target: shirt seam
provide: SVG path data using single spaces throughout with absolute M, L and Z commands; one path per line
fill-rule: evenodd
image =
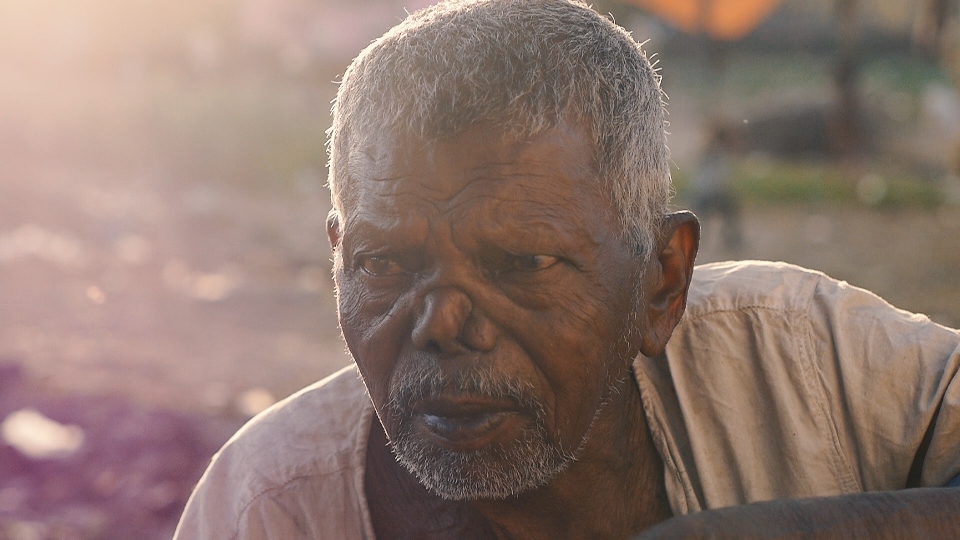
M 659 408 L 652 404 L 650 395 L 652 391 L 648 386 L 644 375 L 639 376 L 635 373 L 634 378 L 640 388 L 641 400 L 645 410 L 651 412 L 656 422 L 656 426 L 649 426 L 657 446 L 665 450 L 661 456 L 664 460 L 665 468 L 669 470 L 682 488 L 684 493 L 684 506 L 681 510 L 684 515 L 690 512 L 690 498 L 693 494 L 687 474 L 682 464 L 675 459 L 673 445 L 668 442 L 663 434 L 667 431 L 664 427 L 665 422 L 660 413 Z M 647 414 L 648 420 L 651 414 Z
M 369 449 L 369 436 L 375 420 L 373 406 L 368 393 L 365 389 L 365 399 L 360 417 L 359 428 L 354 445 L 354 452 L 353 456 L 356 461 L 353 468 L 355 473 L 353 479 L 357 495 L 357 501 L 359 505 L 360 518 L 364 536 L 372 540 L 376 540 L 376 532 L 373 525 L 368 501 L 364 483 L 366 474 L 366 462 Z
M 817 413 L 821 418 L 827 430 L 827 435 L 833 448 L 835 474 L 842 488 L 848 492 L 861 492 L 862 488 L 856 478 L 852 466 L 846 457 L 834 416 L 830 412 L 825 389 L 819 376 L 819 369 L 816 363 L 814 353 L 812 323 L 808 313 L 801 312 L 800 316 L 804 322 L 802 336 L 797 336 L 798 346 L 801 352 L 805 366 L 801 368 L 803 377 L 811 392 L 816 392 L 813 397 L 818 409 Z
M 803 315 L 807 313 L 802 309 L 771 306 L 759 304 L 749 304 L 732 308 L 720 308 L 699 312 L 692 315 L 688 312 L 684 314 L 684 319 L 694 321 L 704 317 L 724 313 L 740 313 L 749 310 L 764 310 L 781 312 L 786 314 Z
M 242 508 L 238 514 L 234 524 L 234 528 L 235 532 L 230 536 L 231 540 L 235 540 L 239 538 L 240 530 L 240 524 L 251 508 L 259 499 L 273 493 L 279 493 L 289 488 L 292 483 L 312 478 L 339 474 L 345 471 L 353 468 L 349 466 L 343 466 L 338 468 L 326 471 L 302 475 L 291 478 L 279 485 L 266 488 L 253 495 L 249 501 Z
M 834 474 L 842 489 L 852 492 L 862 491 L 849 461 L 845 456 L 834 417 L 829 412 L 826 401 L 825 391 L 819 378 L 808 372 L 811 368 L 815 373 L 819 372 L 813 357 L 813 341 L 812 322 L 809 316 L 809 312 L 813 303 L 815 294 L 807 294 L 803 307 L 794 308 L 751 303 L 735 307 L 708 309 L 693 314 L 685 313 L 684 319 L 693 322 L 706 317 L 726 313 L 742 314 L 748 311 L 756 311 L 761 310 L 777 312 L 789 317 L 799 317 L 806 323 L 801 335 L 796 336 L 796 342 L 802 359 L 800 364 L 801 376 L 807 382 L 808 392 L 814 392 L 812 398 L 818 409 L 816 413 L 827 431 L 826 435 L 833 449 L 833 464 Z

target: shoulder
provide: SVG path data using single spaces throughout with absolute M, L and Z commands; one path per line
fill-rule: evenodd
M 903 486 L 918 448 L 951 386 L 960 365 L 960 332 L 936 324 L 925 316 L 898 309 L 872 293 L 818 272 L 783 263 L 746 261 L 704 265 L 695 269 L 686 312 L 668 344 L 664 361 L 645 361 L 639 366 L 668 383 L 683 411 L 696 411 L 696 415 L 678 414 L 697 435 L 703 457 L 697 466 L 721 476 L 741 492 L 713 489 L 705 478 L 703 491 L 726 503 L 789 496 L 810 496 Z M 726 463 L 752 463 L 756 471 L 767 465 L 769 474 L 743 474 L 743 479 L 724 469 Z M 727 448 L 730 455 L 722 455 L 718 448 Z M 938 424 L 950 413 L 943 411 Z
M 813 334 L 811 338 L 822 341 L 851 339 L 863 340 L 869 335 L 885 334 L 895 341 L 915 341 L 918 333 L 936 336 L 936 341 L 948 344 L 953 343 L 960 332 L 937 325 L 926 316 L 896 308 L 872 292 L 832 278 L 821 272 L 781 262 L 736 261 L 702 265 L 695 268 L 683 321 L 691 322 L 701 318 L 722 319 L 725 313 L 754 313 L 753 322 L 762 322 L 770 316 L 802 323 Z M 794 333 L 802 328 L 792 327 Z
M 934 324 L 924 314 L 917 314 L 896 308 L 872 292 L 832 278 L 821 272 L 782 262 L 754 261 L 747 260 L 704 264 L 695 268 L 689 292 L 685 319 L 692 319 L 716 313 L 767 310 L 804 315 L 815 325 L 832 325 L 836 331 L 836 322 L 842 319 L 848 326 L 843 330 L 854 329 L 848 325 L 859 322 L 868 325 L 887 323 L 894 325 L 913 325 L 932 328 L 937 327 L 948 335 L 958 332 Z
M 689 292 L 686 313 L 686 318 L 695 318 L 712 313 L 758 309 L 767 309 L 792 312 L 808 310 L 813 297 L 821 283 L 835 281 L 820 272 L 781 262 L 753 261 L 730 261 L 702 265 L 695 267 Z
M 295 393 L 253 418 L 236 433 L 214 457 L 214 462 L 241 459 L 240 466 L 249 473 L 255 473 L 249 479 L 251 487 L 266 488 L 289 479 L 305 475 L 334 471 L 353 466 L 359 452 L 364 453 L 370 408 L 363 384 L 354 366 L 349 366 L 326 378 Z
M 712 359 L 727 359 L 722 365 L 743 363 L 748 357 L 752 369 L 760 368 L 760 362 L 797 361 L 809 348 L 805 343 L 811 335 L 811 321 L 819 321 L 821 317 L 813 317 L 811 310 L 823 288 L 837 283 L 822 273 L 782 262 L 744 261 L 704 264 L 694 269 L 685 312 L 667 346 L 667 355 L 675 362 L 692 364 L 709 352 Z M 828 293 L 826 303 L 835 302 Z
M 806 357 L 822 370 L 864 370 L 891 363 L 903 363 L 905 358 L 948 357 L 956 349 L 960 332 L 937 325 L 924 315 L 898 309 L 871 292 L 831 278 L 820 272 L 784 263 L 752 261 L 739 261 L 703 265 L 695 269 L 685 314 L 675 333 L 674 353 L 679 355 L 678 345 L 686 344 L 687 351 L 708 348 L 718 351 L 726 350 L 736 357 L 751 351 L 756 360 L 767 363 L 777 358 L 792 363 Z
M 312 508 L 314 512 L 342 513 L 344 508 L 325 508 L 322 499 L 329 498 L 338 505 L 358 510 L 363 507 L 362 485 L 367 436 L 373 412 L 363 385 L 354 366 L 350 366 L 276 404 L 254 418 L 239 430 L 214 457 L 190 499 L 181 522 L 178 538 L 233 538 L 219 534 L 215 536 L 199 531 L 232 529 L 233 533 L 251 526 L 269 528 L 269 523 L 250 523 L 252 513 L 259 521 L 289 521 L 292 508 Z M 324 521 L 345 520 L 348 516 L 331 516 Z M 355 515 L 353 521 L 364 521 Z

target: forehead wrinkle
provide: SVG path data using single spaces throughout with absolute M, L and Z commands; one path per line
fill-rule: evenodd
M 360 201 L 372 199 L 401 199 L 410 198 L 412 203 L 425 203 L 433 207 L 437 212 L 441 212 L 441 205 L 448 203 L 458 206 L 476 197 L 475 193 L 468 193 L 472 189 L 478 189 L 482 185 L 503 180 L 494 176 L 479 176 L 471 173 L 490 167 L 478 167 L 468 170 L 468 174 L 464 175 L 467 179 L 456 179 L 435 173 L 427 175 L 416 174 L 370 175 L 354 180 Z M 389 171 L 394 170 L 388 165 L 382 169 Z M 397 205 L 397 202 L 389 202 L 385 206 Z M 366 187 L 371 185 L 376 187 Z
M 504 216 L 535 219 L 542 218 L 564 222 L 570 221 L 565 217 L 571 208 L 581 209 L 587 204 L 600 207 L 583 213 L 590 216 L 600 216 L 605 213 L 613 213 L 614 209 L 608 203 L 608 198 L 603 196 L 598 185 L 562 174 L 532 172 L 501 175 L 495 178 L 481 178 L 487 186 L 493 184 L 493 189 L 474 193 L 463 191 L 451 202 L 451 210 L 475 203 L 479 199 L 493 200 L 494 211 L 488 211 L 483 204 L 476 207 L 485 213 L 489 212 L 499 218 Z M 522 181 L 540 178 L 549 180 L 546 182 L 528 182 Z M 560 187 L 568 187 L 573 189 L 557 189 Z M 472 187 L 477 182 L 473 182 L 467 187 Z
M 484 194 L 483 198 L 493 200 L 492 204 L 480 205 L 448 210 L 446 219 L 453 241 L 460 246 L 480 244 L 494 246 L 524 254 L 530 250 L 544 250 L 544 254 L 568 256 L 581 261 L 587 253 L 582 250 L 583 245 L 601 245 L 603 234 L 592 231 L 566 219 L 551 205 L 535 204 L 493 194 Z
M 414 227 L 418 227 L 429 218 L 429 214 L 438 212 L 437 206 L 419 197 L 410 190 L 397 190 L 387 193 L 377 193 L 377 189 L 366 182 L 361 182 L 354 199 L 345 209 L 345 233 L 348 237 L 350 232 L 356 230 L 369 234 L 386 234 L 398 229 Z M 377 184 L 380 188 L 390 183 Z M 401 186 L 404 182 L 399 182 L 394 185 Z M 432 207 L 433 212 L 428 211 Z
M 431 144 L 417 144 L 416 140 L 401 141 L 387 137 L 400 145 L 374 143 L 362 146 L 351 156 L 355 172 L 361 177 L 356 179 L 354 190 L 356 207 L 367 206 L 367 198 L 378 199 L 374 205 L 392 213 L 402 213 L 402 208 L 407 207 L 435 218 L 450 216 L 450 227 L 456 227 L 458 214 L 484 198 L 500 199 L 496 206 L 505 205 L 512 210 L 518 210 L 512 203 L 523 204 L 519 211 L 511 213 L 517 218 L 564 221 L 561 214 L 582 205 L 583 200 L 596 201 L 596 192 L 602 192 L 592 150 L 588 159 L 570 159 L 562 146 L 543 153 L 540 141 L 535 140 L 502 146 L 492 154 L 477 156 L 470 145 L 464 147 L 453 141 L 436 141 Z M 565 186 L 564 193 L 558 193 L 554 186 Z M 502 216 L 494 214 L 490 217 L 496 220 Z M 565 141 L 566 134 L 557 134 Z M 550 201 L 539 205 L 540 200 Z
M 513 172 L 506 172 L 501 169 L 516 164 L 510 163 L 508 164 L 487 164 L 470 169 L 471 177 L 450 199 L 459 205 L 479 195 L 467 191 L 471 189 L 483 189 L 487 186 L 492 186 L 493 193 L 485 196 L 507 200 L 516 200 L 515 194 L 511 188 L 517 188 L 521 194 L 528 192 L 534 192 L 557 193 L 551 189 L 563 181 L 559 179 L 567 177 L 559 172 L 543 172 L 524 170 L 520 170 Z M 529 180 L 544 178 L 556 181 L 541 183 L 536 183 L 537 187 L 531 186 Z M 525 163 L 520 167 L 513 168 L 536 168 L 539 163 Z M 478 174 L 489 169 L 494 169 L 493 174 Z M 502 196 L 504 191 L 508 192 L 510 196 Z

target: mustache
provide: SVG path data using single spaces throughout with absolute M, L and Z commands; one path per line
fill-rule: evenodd
M 545 407 L 536 398 L 532 384 L 517 377 L 499 372 L 488 366 L 480 366 L 466 370 L 459 370 L 453 373 L 445 373 L 436 362 L 418 362 L 414 368 L 406 370 L 397 377 L 391 386 L 387 406 L 391 413 L 399 417 L 411 416 L 413 406 L 417 401 L 427 398 L 440 396 L 445 393 L 450 394 L 467 395 L 511 401 L 521 408 L 535 413 L 539 417 Z

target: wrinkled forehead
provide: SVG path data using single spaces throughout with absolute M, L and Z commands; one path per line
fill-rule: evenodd
M 579 177 L 592 179 L 588 187 L 602 194 L 607 193 L 599 184 L 599 170 L 596 145 L 591 124 L 574 111 L 557 120 L 544 121 L 534 126 L 501 121 L 478 123 L 455 132 L 425 135 L 382 123 L 360 133 L 351 130 L 349 143 L 341 147 L 335 168 L 337 189 L 335 205 L 345 214 L 367 190 L 358 188 L 373 179 L 386 180 L 401 176 L 411 179 L 433 167 L 455 167 L 482 170 L 492 176 L 506 176 L 553 164 L 562 157 L 577 157 L 566 162 L 567 166 L 579 168 L 573 172 Z M 449 178 L 452 185 L 456 179 Z
M 543 250 L 589 252 L 595 247 L 619 240 L 621 230 L 615 206 L 600 184 L 591 141 L 580 127 L 563 124 L 531 138 L 519 139 L 503 135 L 499 130 L 476 127 L 450 139 L 427 142 L 414 138 L 382 135 L 355 149 L 350 159 L 349 181 L 340 221 L 345 245 L 355 246 L 388 241 L 392 245 L 425 245 L 447 238 L 466 250 L 468 245 L 507 246 L 518 252 Z
M 377 194 L 416 194 L 439 203 L 453 198 L 465 192 L 470 193 L 470 184 L 496 183 L 501 184 L 517 183 L 547 187 L 564 180 L 576 179 L 572 186 L 583 195 L 603 195 L 592 137 L 583 123 L 567 120 L 532 135 L 518 134 L 493 123 L 477 125 L 453 136 L 430 139 L 390 130 L 376 131 L 355 142 L 345 161 L 341 188 L 342 210 L 347 214 L 367 197 Z

